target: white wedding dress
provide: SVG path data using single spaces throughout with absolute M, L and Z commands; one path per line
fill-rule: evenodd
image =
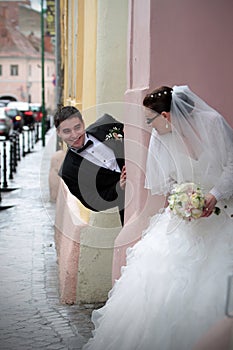
M 109 294 L 109 298 L 104 307 L 93 312 L 92 319 L 95 326 L 92 337 L 83 349 L 88 350 L 191 350 L 203 334 L 219 320 L 223 319 L 225 315 L 225 310 L 227 286 L 227 278 L 233 271 L 233 220 L 224 211 L 220 201 L 217 205 L 222 208 L 220 215 L 213 214 L 208 218 L 202 218 L 189 222 L 171 216 L 169 209 L 152 217 L 150 223 L 141 240 L 132 248 L 128 249 L 127 256 L 127 265 L 122 268 L 122 274 Z M 199 162 L 193 159 L 194 177 L 197 183 L 201 183 L 201 174 L 199 170 L 205 165 L 205 160 L 200 158 Z M 202 184 L 208 190 L 208 184 Z

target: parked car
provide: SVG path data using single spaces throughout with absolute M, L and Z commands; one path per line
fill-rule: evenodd
M 42 110 L 42 105 L 39 103 L 30 103 L 30 106 L 34 114 L 34 119 L 35 117 L 36 122 L 42 122 L 43 115 Z M 45 109 L 45 129 L 47 132 L 50 128 L 52 123 L 51 122 L 51 115 L 49 115 L 47 109 Z
M 30 103 L 30 107 L 34 115 L 35 121 L 37 122 L 41 122 L 42 120 L 43 115 L 42 111 L 42 107 L 40 103 Z
M 24 122 L 23 118 L 22 113 L 15 108 L 5 107 L 5 114 L 12 120 L 13 124 L 13 129 L 18 131 L 21 132 L 22 132 L 24 124 Z
M 32 110 L 31 109 L 30 104 L 27 102 L 14 101 L 8 103 L 7 107 L 11 108 L 15 108 L 19 110 L 22 114 L 24 123 L 24 125 L 29 127 L 30 128 L 34 128 L 35 120 L 35 118 Z
M 5 99 L 0 99 L 0 107 L 2 107 L 7 106 L 10 101 L 11 103 L 11 100 Z
M 11 119 L 5 113 L 5 107 L 0 107 L 0 136 L 5 136 L 6 139 L 10 139 L 9 138 L 13 131 L 13 123 Z

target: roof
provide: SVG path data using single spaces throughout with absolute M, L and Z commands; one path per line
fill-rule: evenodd
M 41 42 L 40 38 L 38 38 L 32 33 L 27 37 L 19 31 L 17 27 L 15 27 L 7 20 L 4 17 L 0 16 L 0 57 L 4 57 L 8 56 L 15 57 L 29 57 L 40 58 L 41 56 L 40 47 L 41 49 Z M 45 58 L 50 58 L 48 57 L 54 58 L 54 55 L 49 53 L 45 52 Z
M 0 17 L 0 22 L 5 24 L 0 26 L 0 57 L 2 57 L 8 55 L 19 57 L 26 56 L 39 57 L 40 53 L 36 50 L 27 38 L 17 29 L 13 26 L 12 25 L 10 26 L 7 20 L 6 20 L 2 17 Z

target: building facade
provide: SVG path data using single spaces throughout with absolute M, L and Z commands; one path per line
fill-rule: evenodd
M 30 7 L 28 3 L 16 1 L 12 2 L 1 1 L 0 4 L 0 97 L 21 101 L 41 103 L 41 83 L 42 79 L 41 58 L 41 50 L 40 25 L 41 14 Z M 44 68 L 45 90 L 45 100 L 46 108 L 54 111 L 55 105 L 55 58 L 52 46 L 47 44 L 50 41 L 45 37 Z
M 140 239 L 142 231 L 147 227 L 151 215 L 155 214 L 163 204 L 164 198 L 153 196 L 144 188 L 145 178 L 145 168 L 150 132 L 144 122 L 144 111 L 142 107 L 142 101 L 147 92 L 161 85 L 187 85 L 223 115 L 233 127 L 231 107 L 233 84 L 232 68 L 233 50 L 232 42 L 233 26 L 231 19 L 233 4 L 231 0 L 174 0 L 130 0 L 126 1 L 102 0 L 56 0 L 61 12 L 61 56 L 64 79 L 63 103 L 76 106 L 83 111 L 88 124 L 99 116 L 100 106 L 104 112 L 113 111 L 114 116 L 121 118 L 125 125 L 125 150 L 127 173 L 125 226 L 118 230 L 114 243 L 112 266 L 112 283 L 120 276 L 121 267 L 125 264 L 126 249 Z M 94 214 L 86 211 L 72 198 L 67 206 L 67 199 L 70 195 L 66 188 L 62 188 L 57 203 L 58 212 L 57 229 L 60 242 L 67 242 L 60 248 L 61 288 L 65 300 L 71 295 L 74 302 L 94 288 L 95 292 L 101 289 L 98 279 L 99 274 L 106 270 L 106 262 L 110 263 L 112 259 L 106 258 L 105 263 L 103 252 L 106 248 L 103 242 L 104 238 L 96 242 L 101 227 L 103 232 L 114 232 L 104 213 Z M 74 218 L 74 212 L 77 218 L 72 227 L 70 218 Z M 105 284 L 102 298 L 107 295 L 107 288 Z M 112 108 L 115 102 L 119 108 Z M 90 297 L 102 295 L 93 293 Z M 86 234 L 91 225 L 90 235 Z M 93 255 L 88 254 L 88 246 Z M 94 243 L 97 250 L 92 249 Z

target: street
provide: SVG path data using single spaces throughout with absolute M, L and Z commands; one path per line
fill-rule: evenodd
M 92 326 L 90 316 L 94 305 L 61 305 L 59 301 L 56 253 L 54 242 L 54 228 L 55 204 L 49 201 L 48 175 L 51 155 L 55 150 L 54 131 L 52 128 L 46 136 L 46 147 L 42 147 L 42 141 L 36 143 L 32 152 L 20 160 L 14 179 L 8 182 L 8 189 L 15 189 L 11 191 L 5 191 L 1 193 L 0 230 L 0 297 L 0 350 L 65 349 L 81 349 L 83 345 L 91 335 Z M 13 206 L 4 210 L 4 206 Z

